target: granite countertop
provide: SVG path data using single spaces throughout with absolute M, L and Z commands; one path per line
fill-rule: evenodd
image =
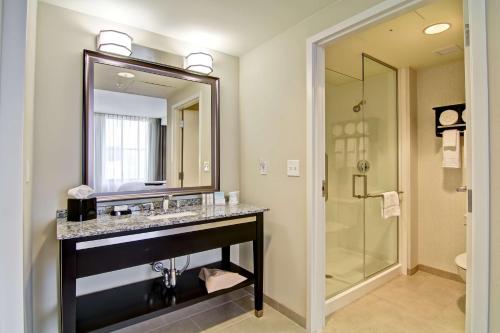
M 80 222 L 69 222 L 65 218 L 57 218 L 57 239 L 61 240 L 101 235 L 127 231 L 142 230 L 146 231 L 150 228 L 162 227 L 178 225 L 180 226 L 191 223 L 202 221 L 207 221 L 227 217 L 232 217 L 268 211 L 269 209 L 246 204 L 239 204 L 235 205 L 215 206 L 188 206 L 177 209 L 170 209 L 167 211 L 158 210 L 119 217 L 114 217 L 110 215 L 99 215 L 97 219 Z M 155 215 L 183 213 L 185 212 L 191 212 L 196 215 L 161 218 L 152 220 L 151 217 Z

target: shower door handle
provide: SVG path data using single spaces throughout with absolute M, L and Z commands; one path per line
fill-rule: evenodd
M 329 155 L 325 154 L 325 170 L 324 175 L 325 173 L 325 179 L 323 180 L 322 187 L 323 197 L 325 198 L 325 202 L 328 201 L 328 175 L 329 171 L 328 167 L 329 163 L 328 160 L 328 156 Z
M 352 196 L 359 199 L 366 198 L 368 197 L 367 190 L 367 175 L 361 174 L 353 174 L 352 179 Z M 356 179 L 359 178 L 363 178 L 363 193 L 362 195 L 358 195 L 356 192 Z

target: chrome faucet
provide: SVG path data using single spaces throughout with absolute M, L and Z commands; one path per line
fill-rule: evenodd
M 154 204 L 151 202 L 147 203 L 145 203 L 140 206 L 141 208 L 141 212 L 150 212 L 154 210 Z

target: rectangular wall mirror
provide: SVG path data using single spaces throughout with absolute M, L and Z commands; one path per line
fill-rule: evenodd
M 197 74 L 178 68 L 127 57 L 114 56 L 103 53 L 84 50 L 84 117 L 83 126 L 84 140 L 83 173 L 84 183 L 95 189 L 100 200 L 111 200 L 163 195 L 161 194 L 210 192 L 219 190 L 219 86 L 217 78 Z

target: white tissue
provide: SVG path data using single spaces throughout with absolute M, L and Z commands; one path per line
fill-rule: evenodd
M 84 199 L 88 198 L 93 194 L 95 193 L 95 190 L 86 185 L 82 185 L 68 190 L 68 198 L 77 199 Z

